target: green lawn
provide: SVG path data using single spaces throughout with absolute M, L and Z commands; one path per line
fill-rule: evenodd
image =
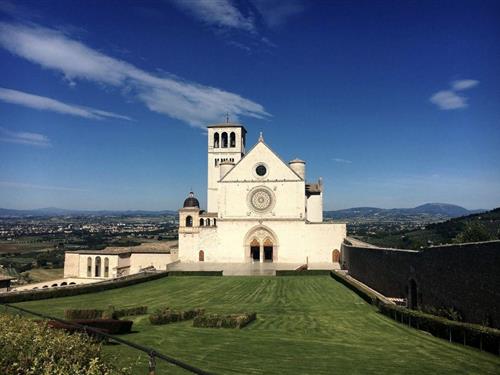
M 151 326 L 146 316 L 135 317 L 134 329 L 139 332 L 121 337 L 155 348 L 163 353 L 214 373 L 253 374 L 500 374 L 500 357 L 438 339 L 427 334 L 401 325 L 381 315 L 352 292 L 328 276 L 312 277 L 170 277 L 125 288 L 79 296 L 21 303 L 20 306 L 62 317 L 64 308 L 102 308 L 110 304 L 121 307 L 145 304 L 152 310 L 157 306 L 164 305 L 180 308 L 204 307 L 209 312 L 233 313 L 243 311 L 257 311 L 257 320 L 242 330 L 194 328 L 191 321 L 161 326 Z M 111 354 L 119 354 L 119 363 L 135 365 L 134 374 L 146 373 L 145 357 L 138 358 L 138 353 L 121 345 L 110 345 L 105 348 Z M 169 373 L 183 373 L 169 366 Z

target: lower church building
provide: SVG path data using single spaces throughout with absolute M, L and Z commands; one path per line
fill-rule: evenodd
M 341 244 L 346 236 L 346 224 L 323 222 L 323 184 L 321 179 L 313 183 L 306 182 L 306 170 L 304 161 L 296 159 L 286 163 L 265 143 L 261 133 L 257 143 L 245 153 L 246 129 L 238 124 L 225 123 L 208 127 L 208 167 L 207 210 L 201 210 L 198 199 L 191 192 L 179 212 L 179 235 L 178 252 L 181 263 L 204 262 L 223 263 L 268 262 L 291 263 L 334 263 L 339 261 Z

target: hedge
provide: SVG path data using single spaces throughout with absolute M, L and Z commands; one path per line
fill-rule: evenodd
M 148 306 L 138 306 L 121 309 L 116 309 L 112 306 L 109 306 L 107 310 L 91 309 L 66 309 L 64 312 L 64 316 L 66 320 L 83 319 L 99 319 L 103 318 L 114 319 L 118 319 L 125 316 L 129 316 L 142 315 L 147 314 Z
M 156 272 L 154 273 L 130 275 L 122 278 L 109 280 L 97 283 L 69 286 L 62 288 L 57 288 L 39 289 L 35 291 L 27 291 L 11 292 L 1 295 L 0 296 L 0 303 L 15 303 L 19 302 L 71 296 L 97 292 L 129 286 L 166 277 L 168 276 L 168 272 Z
M 382 302 L 378 296 L 370 290 L 350 280 L 345 276 L 339 272 L 331 271 L 330 276 L 354 292 L 364 300 L 370 304 L 377 305 Z
M 329 270 L 276 270 L 276 276 L 315 276 L 330 275 L 331 271 Z
M 375 294 L 369 290 L 349 280 L 343 275 L 336 272 L 332 272 L 331 277 L 343 284 L 357 294 L 367 302 L 378 307 L 378 311 L 382 314 L 410 327 L 425 331 L 430 333 L 434 336 L 453 342 L 477 348 L 483 351 L 487 351 L 500 356 L 500 330 L 475 324 L 454 321 L 441 317 L 410 309 L 385 302 Z
M 223 271 L 169 271 L 169 276 L 223 276 Z
M 193 322 L 193 327 L 210 328 L 237 328 L 239 329 L 244 327 L 256 319 L 256 313 L 241 313 L 239 314 L 222 315 L 214 314 L 200 315 L 196 317 Z
M 168 307 L 162 307 L 158 309 L 153 313 L 149 317 L 150 323 L 156 325 L 166 324 L 188 320 L 192 319 L 196 317 L 204 314 L 204 309 L 199 308 L 190 310 L 173 310 Z
M 85 319 L 97 319 L 102 318 L 104 311 L 105 310 L 89 309 L 65 309 L 64 312 L 64 317 L 66 320 Z

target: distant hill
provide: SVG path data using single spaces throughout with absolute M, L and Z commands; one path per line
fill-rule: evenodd
M 417 249 L 431 245 L 435 245 L 453 243 L 474 242 L 500 239 L 500 207 L 489 211 L 453 218 L 446 221 L 428 224 L 424 228 L 416 230 L 403 230 L 395 232 L 380 231 L 367 235 L 359 236 L 362 240 L 378 246 L 397 248 Z
M 399 208 L 387 209 L 372 207 L 359 207 L 340 210 L 328 211 L 324 211 L 324 216 L 329 218 L 343 220 L 353 219 L 368 220 L 374 220 L 381 221 L 388 220 L 421 219 L 429 219 L 430 221 L 443 220 L 486 211 L 481 209 L 475 210 L 468 210 L 460 206 L 442 203 L 428 203 L 412 208 Z
M 177 215 L 176 211 L 167 210 L 157 211 L 135 210 L 127 210 L 123 211 L 117 210 L 79 210 L 63 209 L 52 207 L 44 208 L 28 210 L 20 210 L 0 208 L 0 217 L 39 217 L 62 216 L 150 216 Z

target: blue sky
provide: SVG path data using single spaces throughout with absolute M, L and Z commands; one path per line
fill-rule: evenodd
M 267 143 L 286 160 L 298 157 L 306 160 L 309 181 L 322 176 L 325 182 L 325 210 L 360 206 L 409 207 L 428 202 L 455 203 L 471 209 L 500 207 L 500 1 L 349 1 L 251 0 L 77 1 L 0 1 L 0 207 L 19 208 L 57 207 L 87 209 L 177 209 L 191 188 L 205 205 L 206 196 L 206 124 L 223 121 L 226 112 L 246 126 L 249 146 L 255 143 L 261 130 Z

